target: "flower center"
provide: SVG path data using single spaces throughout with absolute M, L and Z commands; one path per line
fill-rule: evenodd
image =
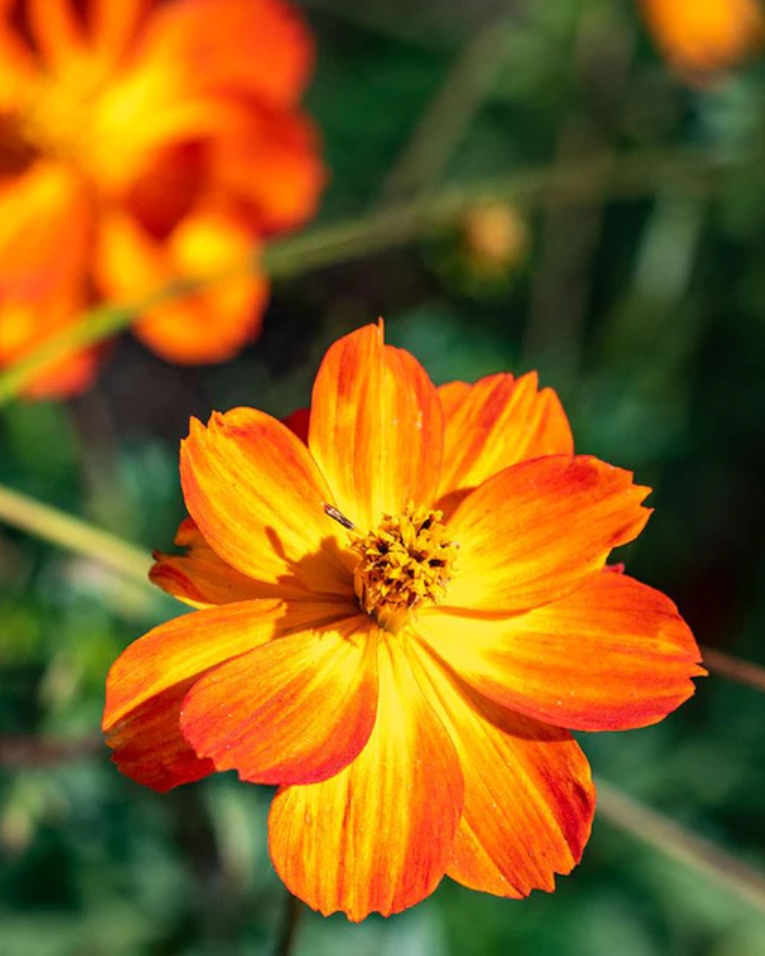
M 350 548 L 360 556 L 354 571 L 354 589 L 362 609 L 376 620 L 379 625 L 395 634 L 407 623 L 418 606 L 442 602 L 456 562 L 458 544 L 445 540 L 446 528 L 442 521 L 442 512 L 414 506 L 411 502 L 401 515 L 384 515 L 380 526 L 363 536 L 358 536 Z

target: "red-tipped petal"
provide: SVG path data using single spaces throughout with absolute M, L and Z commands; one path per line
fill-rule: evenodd
M 138 783 L 160 792 L 164 792 L 176 786 L 198 780 L 214 772 L 215 768 L 212 761 L 197 756 L 182 734 L 180 728 L 180 706 L 191 683 L 193 679 L 174 686 L 145 701 L 114 725 L 107 735 L 106 742 L 113 751 L 112 759 L 121 772 Z
M 183 615 L 157 627 L 125 649 L 112 666 L 107 677 L 106 698 L 103 727 L 106 732 L 145 701 L 191 678 L 199 677 L 210 668 L 284 634 L 342 619 L 354 610 L 352 605 L 342 606 L 337 603 L 307 602 L 294 603 L 272 600 L 229 604 Z
M 421 683 L 430 687 L 429 696 L 447 728 L 460 758 L 465 782 L 464 812 L 455 840 L 453 856 L 447 874 L 470 888 L 507 897 L 525 897 L 532 889 L 554 890 L 554 874 L 568 874 L 579 860 L 590 833 L 595 801 L 589 766 L 579 746 L 566 731 L 533 721 L 496 705 L 467 688 L 441 670 L 423 651 L 419 651 Z
M 322 628 L 318 628 L 279 638 L 212 670 L 191 688 L 182 706 L 181 729 L 198 755 L 210 758 L 218 771 L 236 769 L 243 780 L 267 784 L 305 784 L 323 780 L 339 772 L 361 752 L 373 728 L 377 703 L 377 627 L 365 614 Z

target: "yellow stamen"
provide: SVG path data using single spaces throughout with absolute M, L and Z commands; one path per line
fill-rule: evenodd
M 442 512 L 414 506 L 411 502 L 400 516 L 385 515 L 379 527 L 354 541 L 352 548 L 361 558 L 354 571 L 354 586 L 361 608 L 387 630 L 396 633 L 408 622 L 418 607 L 442 601 L 456 561 L 458 544 L 445 540 L 446 530 Z

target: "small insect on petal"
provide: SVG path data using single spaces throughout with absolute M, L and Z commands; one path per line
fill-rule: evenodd
M 351 520 L 349 519 L 333 506 L 332 506 L 324 502 L 323 506 L 326 514 L 335 520 L 348 530 L 354 530 L 355 526 Z

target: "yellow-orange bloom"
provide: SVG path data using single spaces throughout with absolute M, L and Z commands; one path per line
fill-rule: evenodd
M 688 79 L 702 79 L 712 73 L 731 67 L 762 46 L 765 35 L 765 15 L 759 0 L 641 0 L 644 18 L 658 45 L 669 62 Z
M 167 360 L 192 363 L 226 360 L 256 336 L 268 295 L 264 276 L 245 273 L 258 245 L 267 235 L 297 226 L 313 213 L 324 176 L 312 126 L 298 106 L 311 66 L 312 42 L 299 16 L 281 0 L 94 0 L 86 5 L 73 0 L 0 0 L 0 366 L 11 363 L 75 321 L 78 313 L 99 298 L 134 302 L 175 279 L 215 272 L 240 262 L 243 275 L 147 311 L 135 327 L 136 335 Z M 82 389 L 95 372 L 96 355 L 91 351 L 61 363 L 34 382 L 35 393 L 61 395 Z
M 445 874 L 471 888 L 518 899 L 536 888 L 553 891 L 555 873 L 566 874 L 577 864 L 590 831 L 595 795 L 587 760 L 568 730 L 620 730 L 656 723 L 693 693 L 692 677 L 703 673 L 695 640 L 668 597 L 605 565 L 611 549 L 636 538 L 650 514 L 641 504 L 649 489 L 634 485 L 630 473 L 574 452 L 570 428 L 555 393 L 538 389 L 536 376 L 493 375 L 472 385 L 458 381 L 437 390 L 411 354 L 383 344 L 382 329 L 370 325 L 331 346 L 316 377 L 311 408 L 283 423 L 249 407 L 213 415 L 207 427 L 194 419 L 181 453 L 182 486 L 190 515 L 177 534 L 184 556 L 159 555 L 151 577 L 160 587 L 199 610 L 158 627 L 124 651 L 110 671 L 103 727 L 119 768 L 130 777 L 160 792 L 219 770 L 237 769 L 242 780 L 279 785 L 269 819 L 270 852 L 275 867 L 291 891 L 324 914 L 342 910 L 353 920 L 400 911 L 431 893 Z

